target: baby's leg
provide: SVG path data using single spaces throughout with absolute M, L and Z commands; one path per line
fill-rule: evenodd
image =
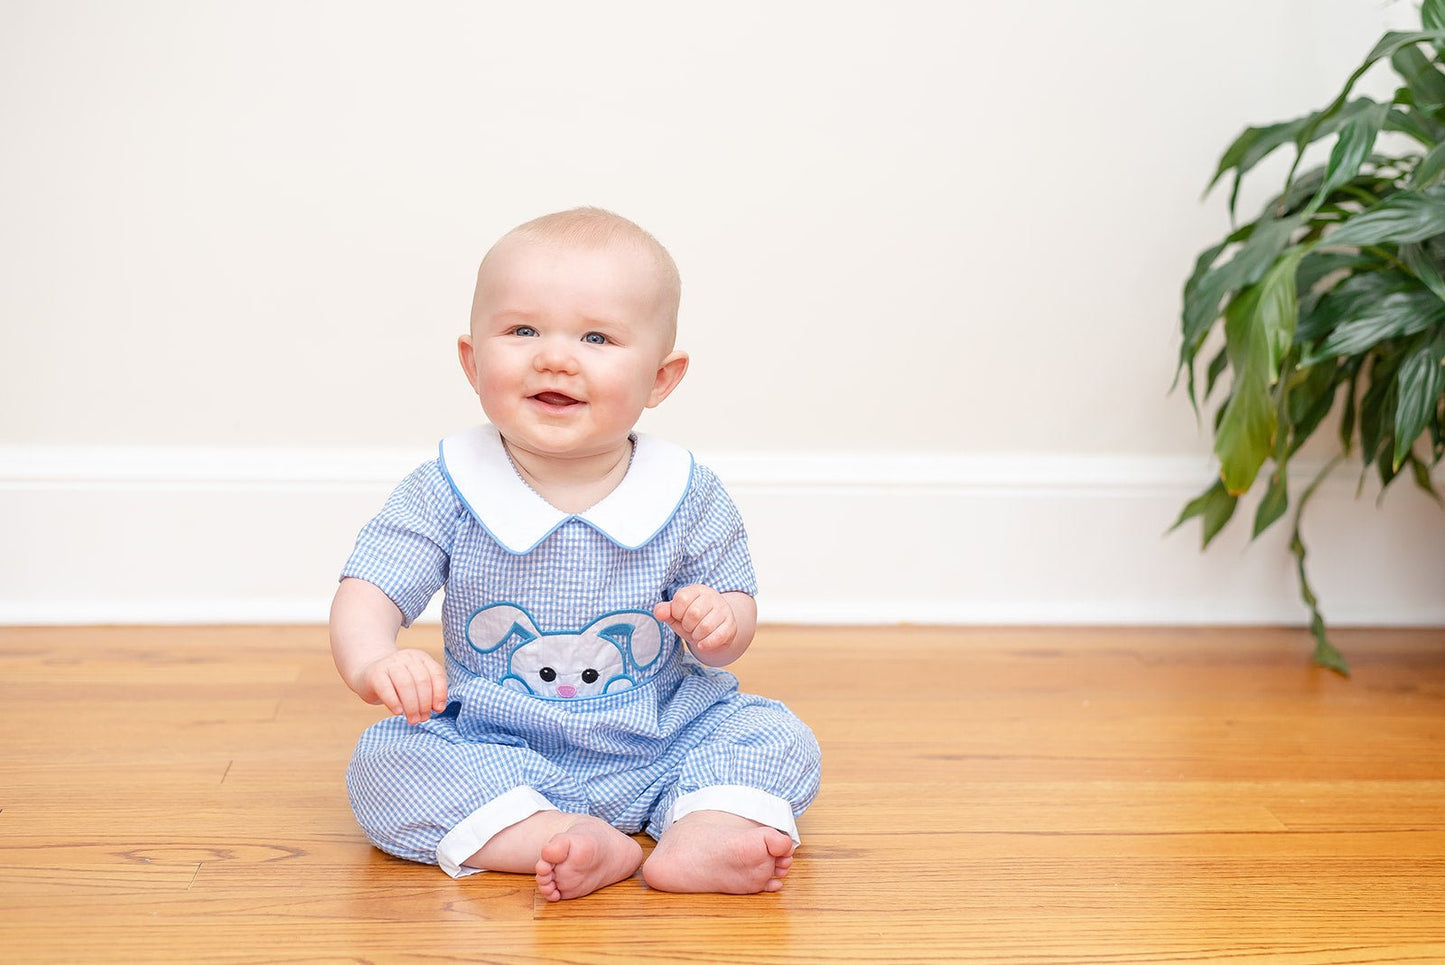
M 643 868 L 643 877 L 652 888 L 670 891 L 748 893 L 779 891 L 792 864 L 797 831 L 795 816 L 804 810 L 818 791 L 821 755 L 813 733 L 781 704 L 739 693 L 704 718 L 705 732 L 688 751 L 669 791 L 657 803 L 648 830 L 660 840 Z
M 388 852 L 413 860 L 436 863 L 455 878 L 480 869 L 536 875 L 539 889 L 550 900 L 577 897 L 631 876 L 643 857 L 638 843 L 600 819 L 580 813 L 588 807 L 586 795 L 564 771 L 531 750 L 506 744 L 490 744 L 462 739 L 451 722 L 438 717 L 416 728 L 397 717 L 378 722 L 363 735 L 348 771 L 348 789 L 359 822 L 373 842 Z
M 794 846 L 788 834 L 737 815 L 720 811 L 695 811 L 684 816 L 668 827 L 643 867 L 643 879 L 654 889 L 673 892 L 712 892 L 732 894 L 748 894 L 779 891 L 791 865 Z
M 636 841 L 595 816 L 543 810 L 497 833 L 462 864 L 477 869 L 519 873 L 534 873 L 539 891 L 549 901 L 577 898 L 630 877 L 635 873 L 642 860 L 642 849 Z

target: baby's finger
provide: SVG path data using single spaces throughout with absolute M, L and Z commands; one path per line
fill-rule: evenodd
M 391 713 L 395 715 L 403 713 L 402 705 L 397 693 L 389 677 L 384 673 L 379 673 L 373 683 L 373 688 L 380 703 Z
M 724 647 L 732 640 L 735 630 L 733 623 L 729 616 L 725 614 L 715 621 L 712 616 L 699 626 L 695 634 L 694 647 L 700 650 L 705 650 Z
M 725 614 L 717 609 L 705 606 L 700 604 L 690 608 L 683 620 L 694 640 L 700 641 L 714 631 L 722 622 Z
M 439 712 L 445 710 L 447 697 L 447 684 L 444 670 L 433 661 L 430 665 L 432 704 L 433 710 Z
M 714 601 L 699 594 L 690 604 L 680 618 L 680 623 L 690 635 L 702 636 L 713 630 L 724 615 Z
M 389 676 L 392 684 L 396 691 L 402 712 L 410 724 L 419 722 L 419 715 L 418 710 L 421 705 L 417 682 L 412 671 L 409 666 L 394 667 Z
M 711 605 L 711 602 L 717 598 L 717 594 L 705 584 L 693 584 L 684 588 L 678 595 L 683 598 L 686 608 L 691 609 L 700 605 L 705 607 Z
M 445 678 L 439 679 L 435 662 L 423 654 L 409 663 L 407 668 L 411 674 L 411 680 L 416 694 L 415 703 L 409 710 L 408 717 L 412 723 L 418 723 L 427 718 L 429 710 L 442 710 L 445 693 Z

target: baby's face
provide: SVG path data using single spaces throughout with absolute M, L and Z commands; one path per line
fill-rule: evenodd
M 653 261 L 646 253 L 624 243 L 594 248 L 512 238 L 493 251 L 479 279 L 469 339 L 473 362 L 469 367 L 465 337 L 461 357 L 486 414 L 508 442 L 538 456 L 575 458 L 619 451 L 644 409 L 658 403 L 670 390 L 663 367 L 673 346 L 668 308 Z

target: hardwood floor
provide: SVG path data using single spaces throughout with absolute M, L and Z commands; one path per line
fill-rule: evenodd
M 0 960 L 8 962 L 380 962 L 384 961 L 782 963 L 890 962 L 1123 963 L 1445 963 L 1445 630 L 1340 631 L 1336 638 L 1356 668 L 1351 681 L 1311 668 L 1303 630 L 819 629 L 767 627 L 736 670 L 748 689 L 785 699 L 816 730 L 825 752 L 824 792 L 801 822 L 804 845 L 782 894 L 745 897 L 667 895 L 631 880 L 579 901 L 547 905 L 526 877 L 483 875 L 461 880 L 375 852 L 353 824 L 340 776 L 356 734 L 379 713 L 346 693 L 330 665 L 323 628 L 0 629 Z M 410 639 L 437 649 L 438 630 L 422 627 Z

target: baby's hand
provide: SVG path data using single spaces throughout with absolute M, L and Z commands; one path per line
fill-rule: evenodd
M 654 609 L 654 617 L 670 626 L 687 644 L 698 657 L 706 662 L 706 655 L 725 650 L 732 645 L 739 629 L 735 615 L 722 594 L 708 586 L 695 583 L 678 591 L 671 600 L 657 604 Z
M 365 686 L 357 691 L 370 703 L 382 703 L 391 713 L 405 716 L 409 723 L 417 724 L 429 718 L 430 712 L 445 710 L 447 686 L 444 671 L 429 654 L 417 649 L 401 649 L 380 658 L 365 667 L 361 675 Z

